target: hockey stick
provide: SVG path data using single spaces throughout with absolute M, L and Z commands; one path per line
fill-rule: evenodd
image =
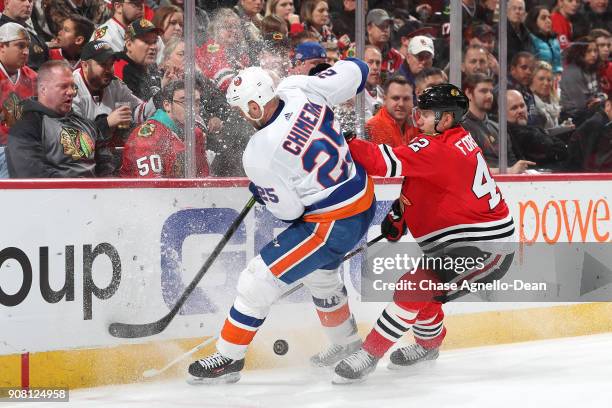
M 223 236 L 197 274 L 185 290 L 177 302 L 167 315 L 155 322 L 143 324 L 130 324 L 117 322 L 110 324 L 108 331 L 112 336 L 122 338 L 137 338 L 151 336 L 159 333 L 165 329 L 176 315 L 205 274 L 221 252 L 226 244 L 230 239 L 238 228 L 256 202 L 254 197 L 251 197 L 240 213 Z
M 160 369 L 150 369 L 143 372 L 143 377 L 150 378 L 161 374 L 179 362 L 195 353 L 205 347 L 218 338 L 216 335 L 207 339 L 190 350 L 177 357 Z M 354 250 L 347 254 L 343 259 L 343 262 L 351 258 L 355 255 L 363 251 L 375 243 L 384 238 L 384 235 L 380 235 L 370 241 L 365 245 Z M 287 297 L 303 287 L 303 283 L 300 283 L 284 293 L 279 298 L 279 300 Z

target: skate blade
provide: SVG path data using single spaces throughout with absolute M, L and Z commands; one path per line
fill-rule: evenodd
M 390 361 L 387 367 L 389 370 L 400 371 L 407 371 L 414 368 L 420 368 L 431 367 L 435 365 L 436 361 L 437 360 L 425 360 L 427 361 L 422 361 L 418 362 L 408 365 L 399 365 L 394 363 Z
M 190 375 L 186 380 L 188 384 L 195 385 L 207 385 L 226 384 L 230 384 L 235 383 L 239 381 L 241 377 L 240 372 L 234 372 L 214 378 L 205 378 L 197 377 Z
M 332 379 L 332 384 L 335 385 L 344 385 L 357 384 L 361 383 L 365 381 L 367 377 L 367 374 L 362 377 L 357 379 L 351 379 L 343 377 L 335 373 Z

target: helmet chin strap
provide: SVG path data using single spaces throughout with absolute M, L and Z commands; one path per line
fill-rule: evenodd
M 258 103 L 261 113 L 259 117 L 260 118 L 255 118 L 250 115 L 248 111 L 246 112 L 244 112 L 246 117 L 251 120 L 257 123 L 258 126 L 261 126 L 261 120 L 263 119 L 265 112 L 265 106 L 262 108 Z

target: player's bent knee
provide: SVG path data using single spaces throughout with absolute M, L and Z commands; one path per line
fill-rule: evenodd
M 237 287 L 238 295 L 236 301 L 241 306 L 250 311 L 254 316 L 263 317 L 268 313 L 270 307 L 282 294 L 287 289 L 287 285 L 275 277 L 263 260 L 260 255 L 250 261 L 246 269 L 242 271 L 239 277 Z

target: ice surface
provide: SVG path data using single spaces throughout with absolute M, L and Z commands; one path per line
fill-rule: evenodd
M 232 385 L 204 386 L 191 386 L 180 380 L 74 390 L 70 395 L 70 403 L 3 403 L 2 408 L 31 406 L 57 408 L 61 406 L 88 407 L 137 408 L 201 407 L 206 408 L 229 407 L 234 408 L 275 407 L 292 408 L 315 407 L 380 408 L 444 407 L 497 408 L 521 407 L 554 408 L 573 407 L 612 407 L 612 334 L 598 335 L 448 351 L 444 351 L 433 366 L 412 369 L 401 374 L 387 369 L 384 359 L 364 384 L 336 386 L 330 384 L 331 371 L 315 371 L 300 369 L 257 370 L 244 372 L 240 382 Z

